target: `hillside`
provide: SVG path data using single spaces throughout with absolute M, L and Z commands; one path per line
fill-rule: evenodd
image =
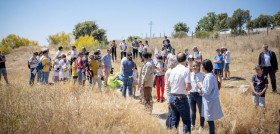
M 42 47 L 21 47 L 14 50 L 10 54 L 6 55 L 8 76 L 11 84 L 7 87 L 2 79 L 0 86 L 0 133 L 162 133 L 174 133 L 164 129 L 157 117 L 161 118 L 167 111 L 167 105 L 164 103 L 158 103 L 154 101 L 154 108 L 158 112 L 152 116 L 144 110 L 143 106 L 133 99 L 129 98 L 125 99 L 112 89 L 105 89 L 100 93 L 96 87 L 86 86 L 82 88 L 70 82 L 51 85 L 45 85 L 35 84 L 32 88 L 28 84 L 30 72 L 27 67 L 27 61 L 34 51 L 39 51 Z M 264 34 L 260 34 L 248 36 L 232 37 L 225 37 L 218 39 L 192 39 L 191 37 L 180 39 L 175 39 L 171 38 L 171 43 L 178 53 L 188 47 L 190 51 L 193 46 L 197 46 L 203 55 L 203 59 L 213 59 L 216 54 L 215 49 L 224 46 L 230 50 L 232 54 L 230 68 L 232 80 L 224 81 L 220 93 L 220 98 L 223 111 L 225 116 L 222 119 L 215 122 L 217 133 L 232 133 L 236 134 L 243 133 L 276 133 L 278 129 L 279 116 L 278 111 L 280 107 L 280 95 L 271 93 L 272 90 L 270 84 L 266 97 L 266 110 L 259 108 L 255 108 L 252 103 L 252 97 L 249 91 L 243 94 L 238 91 L 239 85 L 248 85 L 253 74 L 255 74 L 253 68 L 257 63 L 258 56 L 262 49 L 262 44 L 267 43 L 270 49 L 276 52 L 279 61 L 280 52 L 279 48 L 280 32 L 274 31 L 268 37 Z M 155 48 L 159 49 L 163 39 L 149 39 L 151 50 Z M 116 72 L 120 71 L 119 61 L 112 64 Z M 278 85 L 278 92 L 280 92 L 280 84 L 279 86 L 280 75 L 278 71 L 277 75 Z M 206 122 L 203 133 L 208 133 Z M 55 49 L 51 47 L 51 55 L 55 54 Z M 135 61 L 140 67 L 140 59 Z M 155 97 L 156 90 L 152 89 Z M 107 50 L 102 50 L 103 53 Z

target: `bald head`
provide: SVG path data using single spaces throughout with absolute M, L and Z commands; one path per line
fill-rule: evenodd
M 177 60 L 179 63 L 186 62 L 186 57 L 185 53 L 180 52 L 180 53 L 177 54 Z

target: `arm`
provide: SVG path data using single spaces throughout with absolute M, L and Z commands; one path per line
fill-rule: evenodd
M 209 95 L 213 89 L 214 88 L 213 85 L 212 81 L 208 78 L 206 77 L 203 82 L 202 89 L 201 87 L 202 95 L 202 96 Z M 215 80 L 217 83 L 217 80 L 216 79 L 212 79 Z
M 265 87 L 261 93 L 259 93 L 260 96 L 264 94 L 266 91 L 268 87 L 268 84 L 265 84 Z
M 259 93 L 256 92 L 254 88 L 254 84 L 255 83 L 251 82 L 251 88 L 254 94 L 258 96 L 259 96 Z

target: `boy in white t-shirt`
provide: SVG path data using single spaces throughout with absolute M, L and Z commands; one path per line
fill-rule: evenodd
M 59 81 L 59 75 L 60 67 L 59 69 L 60 64 L 59 66 L 59 61 L 57 60 L 55 60 L 54 72 L 53 79 L 54 84 L 55 83 Z

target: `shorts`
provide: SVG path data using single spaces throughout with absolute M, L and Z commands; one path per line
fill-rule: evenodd
M 231 63 L 225 63 L 224 66 L 224 70 L 229 70 L 229 64 Z
M 78 76 L 73 76 L 73 79 L 77 80 L 78 78 Z
M 84 72 L 82 75 L 82 79 L 85 80 L 87 80 L 87 76 Z
M 256 106 L 260 106 L 264 107 L 265 105 L 265 97 L 253 96 L 253 104 Z
M 0 76 L 7 76 L 7 73 L 6 68 L 0 68 Z
M 221 75 L 222 77 L 222 69 L 215 69 L 214 71 L 215 75 Z

